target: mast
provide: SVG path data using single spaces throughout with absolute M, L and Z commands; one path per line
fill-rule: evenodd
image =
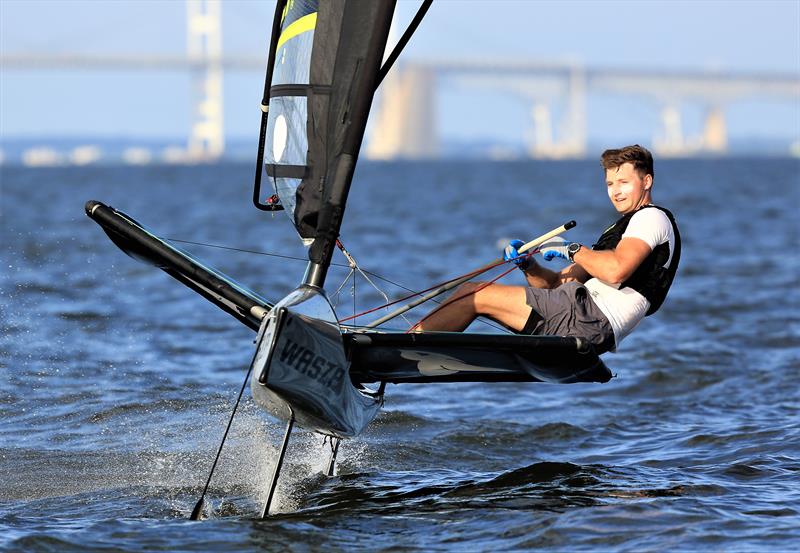
M 351 123 L 337 164 L 332 173 L 333 179 L 320 212 L 316 238 L 309 252 L 309 263 L 303 283 L 322 289 L 342 222 L 345 206 L 375 91 L 383 80 L 431 6 L 433 0 L 425 0 L 394 49 L 389 55 L 385 63 L 381 66 L 395 8 L 395 0 L 380 0 L 371 6 L 376 9 L 374 20 L 377 24 L 374 33 L 367 44 L 367 55 L 364 60 L 367 71 L 362 71 L 362 77 L 356 84 Z M 356 24 L 350 28 L 356 33 L 363 24 L 355 17 L 346 17 L 344 21 Z M 363 10 L 363 3 L 351 1 L 347 6 L 353 10 Z M 349 37 L 349 29 L 342 33 Z
M 340 117 L 329 121 L 331 133 L 341 145 L 339 151 L 335 154 L 329 167 L 330 178 L 325 184 L 315 239 L 309 251 L 309 264 L 303 283 L 319 288 L 323 287 L 341 225 L 347 200 L 378 78 L 395 6 L 395 0 L 383 0 L 379 2 L 369 1 L 351 1 L 346 3 L 341 31 L 342 41 L 353 43 L 340 46 L 341 56 L 337 56 L 335 70 L 342 66 L 353 68 L 354 82 L 341 82 L 332 95 L 332 103 L 336 104 L 339 98 L 349 104 L 349 109 Z M 372 32 L 364 30 L 371 24 Z

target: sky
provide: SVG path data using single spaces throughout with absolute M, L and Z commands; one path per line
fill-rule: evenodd
M 575 60 L 592 67 L 773 72 L 800 75 L 800 1 L 629 1 L 437 0 L 404 54 L 404 59 Z M 186 138 L 190 123 L 190 79 L 187 71 L 77 70 L 21 70 L 0 67 L 0 138 L 63 136 Z M 0 0 L 0 54 L 26 53 L 143 54 L 183 55 L 186 47 L 184 0 L 130 0 L 102 1 Z M 455 140 L 514 140 L 526 132 L 530 121 L 530 107 L 521 100 L 445 83 L 436 94 L 442 136 Z M 734 101 L 725 106 L 730 137 L 787 137 L 800 140 L 800 99 L 777 101 Z M 275 2 L 251 0 L 223 0 L 223 50 L 225 56 L 265 56 Z M 651 133 L 660 115 L 649 100 L 601 99 L 589 101 L 589 139 L 636 139 L 640 133 Z M 257 137 L 263 73 L 259 71 L 227 72 L 224 85 L 226 136 L 239 139 Z M 400 0 L 397 11 L 398 23 L 410 21 L 420 1 Z M 701 106 L 686 105 L 684 115 L 687 132 L 701 124 Z

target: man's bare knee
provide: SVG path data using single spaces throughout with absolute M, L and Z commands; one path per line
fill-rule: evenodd
M 486 314 L 492 311 L 498 302 L 504 295 L 502 286 L 492 283 L 477 283 L 473 290 L 474 304 L 477 313 Z

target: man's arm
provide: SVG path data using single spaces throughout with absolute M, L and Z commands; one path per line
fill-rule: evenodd
M 579 264 L 572 264 L 557 272 L 542 267 L 531 257 L 527 268 L 524 272 L 529 286 L 540 288 L 546 288 L 550 289 L 555 288 L 567 282 L 577 281 L 583 283 L 591 277 Z
M 606 250 L 596 251 L 583 246 L 573 257 L 573 261 L 581 267 L 587 274 L 610 284 L 620 284 L 629 278 L 652 251 L 649 245 L 643 240 L 633 237 L 622 238 L 614 250 Z
M 529 285 L 534 287 L 552 289 L 571 281 L 585 282 L 592 276 L 610 284 L 620 284 L 629 278 L 652 251 L 650 245 L 644 240 L 634 237 L 626 237 L 619 242 L 614 250 L 606 250 L 596 251 L 584 246 L 573 256 L 573 263 L 559 272 L 553 271 L 542 267 L 531 258 L 525 271 L 526 278 Z M 548 247 L 556 252 L 555 256 L 567 258 L 565 241 L 561 240 Z M 544 251 L 544 257 L 548 258 L 549 251 Z

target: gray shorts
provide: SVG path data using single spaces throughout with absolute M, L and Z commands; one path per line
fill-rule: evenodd
M 615 346 L 613 330 L 607 318 L 596 305 L 582 283 L 570 282 L 553 289 L 526 288 L 526 303 L 533 309 L 522 333 L 527 334 L 581 337 L 588 340 L 594 347 L 598 354 L 613 350 Z

